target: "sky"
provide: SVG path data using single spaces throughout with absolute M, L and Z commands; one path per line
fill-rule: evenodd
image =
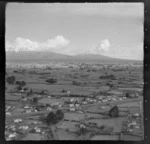
M 69 55 L 84 54 L 98 54 L 118 58 L 139 60 L 143 60 L 143 48 L 144 34 L 143 30 L 144 16 L 144 3 L 42 3 L 8 3 L 6 7 L 6 33 L 5 35 L 6 51 L 47 51 L 60 53 Z

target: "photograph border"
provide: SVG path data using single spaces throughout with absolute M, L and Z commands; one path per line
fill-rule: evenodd
M 6 28 L 5 24 L 6 20 L 6 7 L 7 3 L 11 2 L 34 3 L 52 3 L 57 2 L 64 3 L 85 3 L 83 2 L 92 3 L 99 3 L 118 2 L 133 3 L 140 2 L 144 3 L 144 27 L 143 29 L 144 33 L 144 37 L 143 39 L 144 43 L 143 47 L 144 51 L 143 68 L 143 74 L 144 82 L 143 91 L 144 97 L 143 101 L 144 109 L 144 140 L 139 142 L 142 143 L 150 143 L 150 122 L 149 124 L 150 116 L 149 108 L 150 102 L 150 70 L 149 66 L 150 60 L 150 52 L 148 52 L 148 49 L 150 49 L 150 9 L 150 1 L 146 0 L 127 0 L 109 0 L 89 1 L 66 1 L 68 0 L 60 1 L 48 1 L 44 0 L 40 1 L 36 0 L 37 1 L 25 1 L 17 0 L 15 1 L 11 0 L 9 1 L 1 1 L 0 4 L 0 42 L 1 46 L 0 51 L 0 67 L 1 65 L 0 74 L 0 111 L 1 115 L 0 122 L 1 122 L 0 127 L 0 139 L 3 138 L 4 138 L 5 120 L 5 63 L 6 59 L 5 44 L 5 38 Z M 107 141 L 107 143 L 110 142 L 129 143 L 126 141 Z M 135 143 L 135 141 L 130 141 L 131 143 Z M 4 141 L 6 140 L 2 139 L 3 142 L 6 142 Z M 15 143 L 16 143 L 16 141 L 12 141 Z M 95 140 L 94 143 L 96 142 Z

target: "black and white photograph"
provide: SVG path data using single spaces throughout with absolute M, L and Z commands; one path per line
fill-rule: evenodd
M 85 3 L 31 3 L 7 2 L 5 13 L 5 51 L 6 55 L 5 90 L 5 141 L 27 141 L 31 140 L 36 141 L 71 140 L 88 140 L 93 141 L 97 140 L 132 141 L 140 141 L 144 140 L 144 124 L 143 120 L 144 114 L 143 109 L 143 87 L 144 83 L 143 72 L 144 50 L 143 51 L 144 41 L 144 3 L 140 2 L 129 2 Z

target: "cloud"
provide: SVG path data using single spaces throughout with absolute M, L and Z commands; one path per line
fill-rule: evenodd
M 105 51 L 106 52 L 109 50 L 110 44 L 108 39 L 106 39 L 102 41 L 100 45 L 100 49 L 99 47 L 100 51 L 101 49 Z
M 65 46 L 69 44 L 69 40 L 65 39 L 63 36 L 57 36 L 53 39 L 49 39 L 45 44 L 49 47 L 54 47 Z
M 63 37 L 64 36 L 59 35 L 53 38 L 54 39 L 49 39 L 45 42 L 40 43 L 35 41 L 32 41 L 28 39 L 21 38 L 19 37 L 15 39 L 16 40 L 11 43 L 8 41 L 6 41 L 6 51 L 17 51 L 15 52 L 22 51 L 54 51 L 52 52 L 58 51 L 64 47 L 65 47 L 71 42 Z
M 97 45 L 93 45 L 89 52 L 89 53 L 96 54 L 101 54 L 109 52 L 109 49 L 111 45 L 108 39 L 105 39 L 103 40 L 98 44 Z

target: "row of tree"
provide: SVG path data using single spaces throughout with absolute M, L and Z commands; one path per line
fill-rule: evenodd
M 46 83 L 51 83 L 52 84 L 57 82 L 57 79 L 55 78 L 50 78 L 44 81 L 48 82 Z
M 98 79 L 110 79 L 114 80 L 115 78 L 116 77 L 112 74 L 109 75 L 103 76 L 98 77 L 100 78 Z

